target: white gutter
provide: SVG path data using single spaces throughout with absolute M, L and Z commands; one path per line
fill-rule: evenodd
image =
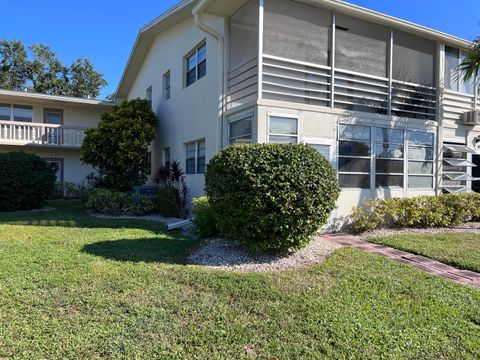
M 221 87 L 221 112 L 219 115 L 219 123 L 216 131 L 217 143 L 216 147 L 217 151 L 221 150 L 223 142 L 223 128 L 225 108 L 225 101 L 226 97 L 225 90 L 225 73 L 224 69 L 225 67 L 224 44 L 225 43 L 223 35 L 205 23 L 202 18 L 202 14 L 211 1 L 212 0 L 200 0 L 198 4 L 192 9 L 192 13 L 196 26 L 201 30 L 215 38 L 219 42 L 218 51 L 218 59 L 221 59 L 221 65 L 222 72 L 220 89 Z

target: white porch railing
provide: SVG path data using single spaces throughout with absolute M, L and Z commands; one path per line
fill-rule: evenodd
M 0 121 L 0 144 L 5 145 L 27 145 L 50 146 L 76 148 L 80 147 L 84 139 L 84 134 L 85 128 L 64 126 L 60 125 L 39 123 L 31 123 L 8 121 Z

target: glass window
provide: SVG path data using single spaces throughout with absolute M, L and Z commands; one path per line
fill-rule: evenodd
M 404 146 L 402 145 L 392 145 L 384 143 L 382 144 L 377 144 L 376 147 L 376 154 L 377 158 L 392 158 L 399 159 L 404 158 Z
M 46 159 L 47 164 L 54 170 L 56 178 L 57 183 L 62 183 L 63 179 L 62 180 L 63 170 L 63 160 L 59 159 Z
M 206 167 L 206 145 L 205 140 L 198 141 L 186 144 L 186 174 L 204 174 Z
M 331 156 L 330 155 L 330 150 L 331 146 L 330 145 L 314 144 L 309 144 L 309 146 L 311 146 L 313 148 L 329 161 L 330 161 Z
M 166 101 L 170 99 L 171 97 L 171 80 L 170 71 L 169 71 L 163 75 L 163 99 Z
M 457 91 L 469 94 L 474 94 L 474 83 L 473 79 L 465 82 L 461 78 L 459 70 L 459 65 L 465 60 L 466 54 L 458 49 L 452 47 L 446 46 L 445 49 L 445 88 L 450 90 Z
M 13 115 L 14 121 L 25 122 L 32 122 L 33 120 L 33 108 L 28 106 L 22 106 L 14 105 L 13 108 Z
M 376 142 L 380 142 L 394 144 L 404 144 L 404 131 L 402 130 L 398 130 L 382 128 L 376 128 L 375 135 L 375 140 Z
M 433 174 L 433 163 L 431 162 L 416 162 L 410 161 L 408 165 L 408 170 L 409 174 L 424 175 L 428 175 Z
M 339 178 L 342 187 L 349 188 L 370 188 L 371 158 L 371 127 L 367 126 L 353 125 L 339 125 L 339 144 L 338 149 L 339 153 L 338 164 Z
M 250 144 L 252 141 L 252 125 L 253 115 L 249 115 L 249 116 L 243 119 L 238 120 L 234 121 L 229 124 L 229 144 Z
M 294 144 L 298 143 L 298 119 L 294 118 L 271 116 L 269 119 L 269 143 L 290 144 Z
M 11 105 L 5 104 L 0 104 L 0 120 L 7 120 L 7 121 L 11 120 Z
M 205 141 L 199 141 L 197 144 L 198 147 L 197 152 L 197 173 L 199 174 L 203 174 L 205 173 L 206 165 L 206 161 L 205 163 L 206 158 L 206 154 Z
M 376 175 L 376 186 L 379 187 L 402 187 L 403 189 L 403 176 L 391 175 Z
M 202 78 L 206 75 L 207 53 L 206 43 L 204 43 L 198 47 L 190 54 L 185 58 L 186 66 L 186 77 L 185 75 L 186 83 L 186 87 L 190 86 L 198 80 Z
M 433 188 L 433 177 L 417 176 L 409 176 L 409 188 L 425 189 L 429 189 Z
M 349 125 L 339 125 L 339 140 L 358 140 L 371 141 L 371 129 L 369 126 Z
M 407 138 L 409 142 L 410 145 L 416 145 L 433 146 L 434 144 L 434 135 L 433 133 L 429 133 L 416 131 L 408 131 L 407 134 Z
M 338 169 L 339 167 L 339 172 L 368 173 L 370 172 L 370 159 L 347 158 L 339 158 L 339 162 Z
M 369 189 L 370 187 L 370 175 L 368 174 L 357 174 L 353 175 L 341 174 L 339 176 L 340 186 L 343 188 L 356 188 Z
M 195 174 L 196 164 L 196 143 L 186 144 L 186 173 L 189 174 Z
M 393 173 L 402 174 L 404 171 L 403 166 L 404 168 L 404 162 L 401 160 L 391 160 L 380 159 L 376 160 L 376 172 L 379 173 L 387 173 L 385 174 Z

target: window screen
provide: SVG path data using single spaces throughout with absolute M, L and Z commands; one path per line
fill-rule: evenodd
M 335 62 L 337 68 L 383 77 L 387 77 L 387 63 L 388 45 L 390 37 L 390 32 L 387 28 L 342 14 L 336 14 L 336 37 Z
M 251 0 L 246 4 L 230 18 L 230 68 L 232 69 L 246 63 L 256 57 L 258 52 L 258 36 L 259 24 L 258 20 L 259 8 L 258 0 Z
M 264 53 L 285 58 L 328 66 L 329 64 L 328 48 L 330 33 L 331 16 L 330 12 L 321 8 L 309 6 L 288 0 L 265 0 L 264 7 Z
M 400 81 L 411 82 L 417 84 L 434 86 L 435 82 L 435 62 L 436 44 L 432 41 L 415 36 L 411 34 L 395 30 L 394 35 L 393 62 L 393 78 Z

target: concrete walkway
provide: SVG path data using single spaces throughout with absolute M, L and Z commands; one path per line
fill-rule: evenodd
M 414 254 L 404 251 L 376 244 L 366 242 L 355 236 L 343 235 L 326 235 L 321 237 L 331 242 L 345 246 L 350 246 L 364 250 L 374 254 L 378 255 L 415 267 L 430 274 L 439 276 L 456 282 L 460 284 L 474 286 L 480 289 L 480 273 L 466 270 L 461 270 L 423 256 Z

